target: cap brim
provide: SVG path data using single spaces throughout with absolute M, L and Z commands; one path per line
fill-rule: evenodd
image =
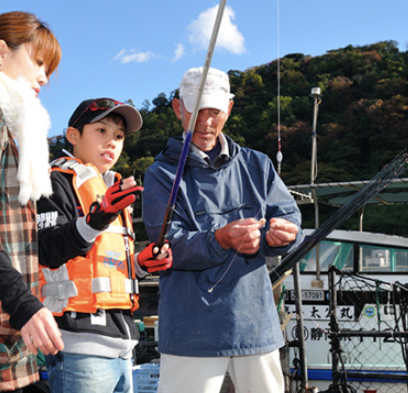
M 228 114 L 230 98 L 227 95 L 223 96 L 206 95 L 202 95 L 198 109 L 212 108 L 220 110 Z M 182 97 L 185 107 L 189 113 L 193 112 L 196 96 L 192 95 L 193 96 L 188 96 Z
M 123 104 L 125 105 L 119 105 L 105 111 L 100 115 L 92 119 L 91 123 L 94 123 L 104 118 L 109 114 L 114 112 L 120 114 L 125 118 L 127 127 L 126 128 L 126 134 L 137 132 L 142 127 L 143 121 L 141 116 L 137 109 L 130 105 Z

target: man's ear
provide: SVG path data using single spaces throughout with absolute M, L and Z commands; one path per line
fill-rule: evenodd
M 179 99 L 175 98 L 173 98 L 172 102 L 172 106 L 175 114 L 178 119 L 181 119 L 181 103 Z
M 234 104 L 234 101 L 232 100 L 230 100 L 229 105 L 228 112 L 228 116 L 230 115 L 232 108 Z
M 79 137 L 80 139 L 80 134 L 79 130 L 73 127 L 68 127 L 68 128 L 66 131 L 66 138 L 71 145 L 75 146 L 77 144 Z

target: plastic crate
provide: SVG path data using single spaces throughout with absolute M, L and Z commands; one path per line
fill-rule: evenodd
M 146 364 L 137 365 L 132 367 L 133 383 L 134 389 L 134 393 L 156 393 L 158 388 L 160 371 L 160 365 L 153 363 L 144 363 Z

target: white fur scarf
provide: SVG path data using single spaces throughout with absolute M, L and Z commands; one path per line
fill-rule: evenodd
M 19 156 L 18 179 L 20 186 L 19 200 L 22 205 L 26 205 L 29 199 L 36 201 L 42 196 L 50 196 L 52 193 L 52 189 L 49 171 L 49 153 L 47 139 L 47 134 L 51 124 L 49 116 L 46 110 L 41 104 L 28 82 L 21 78 L 16 81 L 10 78 L 0 71 L 0 107 L 4 115 L 5 121 L 8 128 L 17 142 L 19 150 Z

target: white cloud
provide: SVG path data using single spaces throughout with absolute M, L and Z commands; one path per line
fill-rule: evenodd
M 242 54 L 246 52 L 246 49 L 244 44 L 245 38 L 233 22 L 235 15 L 233 10 L 230 6 L 226 6 L 224 10 L 222 19 L 217 39 L 216 46 L 217 47 L 223 48 L 235 54 Z M 217 5 L 199 14 L 199 16 L 188 26 L 188 30 L 192 32 L 189 36 L 189 40 L 191 44 L 201 49 L 207 48 L 210 40 L 219 5 Z
M 121 62 L 119 63 L 126 64 L 131 62 L 140 63 L 147 62 L 156 56 L 153 53 L 149 51 L 145 52 L 137 52 L 134 50 L 130 50 L 122 49 L 114 58 L 114 60 L 117 60 Z
M 176 48 L 174 54 L 174 59 L 173 57 L 172 63 L 176 62 L 178 60 L 183 57 L 185 53 L 185 49 L 183 45 L 180 43 L 179 42 L 176 46 Z

